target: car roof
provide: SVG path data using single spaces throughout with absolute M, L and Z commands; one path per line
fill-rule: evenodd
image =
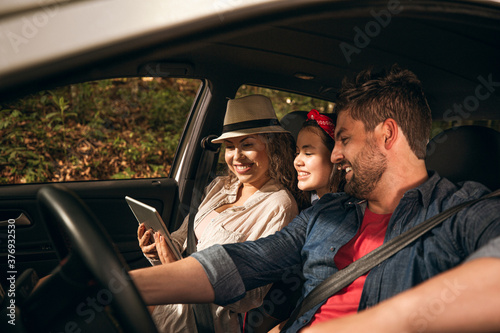
M 105 1 L 54 1 L 42 6 L 39 1 L 25 1 L 22 8 L 15 5 L 0 7 L 0 34 L 2 59 L 0 63 L 0 99 L 34 91 L 41 87 L 115 76 L 160 75 L 206 78 L 227 90 L 230 96 L 241 84 L 253 84 L 297 92 L 333 101 L 343 78 L 366 68 L 383 69 L 397 63 L 416 72 L 423 84 L 435 119 L 446 118 L 451 113 L 466 112 L 471 119 L 500 119 L 500 93 L 495 84 L 500 80 L 500 37 L 500 7 L 498 1 L 387 1 L 245 0 L 185 0 L 180 2 L 153 0 L 146 2 L 109 0 Z M 464 107 L 454 110 L 454 104 Z

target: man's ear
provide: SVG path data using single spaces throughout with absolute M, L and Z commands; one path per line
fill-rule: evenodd
M 390 118 L 387 118 L 383 123 L 382 130 L 382 134 L 385 141 L 384 142 L 385 148 L 390 150 L 397 140 L 399 133 L 399 128 L 397 123 L 394 119 Z

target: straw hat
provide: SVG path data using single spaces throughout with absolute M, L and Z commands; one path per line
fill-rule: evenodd
M 264 133 L 290 133 L 280 126 L 280 125 L 270 100 L 268 97 L 261 95 L 252 95 L 236 99 L 230 99 L 227 104 L 222 135 L 211 141 L 214 143 L 221 143 L 226 139 L 253 134 Z

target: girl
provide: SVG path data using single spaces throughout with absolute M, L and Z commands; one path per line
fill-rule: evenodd
M 308 113 L 307 118 L 297 136 L 296 155 L 294 162 L 294 166 L 297 172 L 298 188 L 311 194 L 311 203 L 313 203 L 326 193 L 338 191 L 341 184 L 341 172 L 337 171 L 330 159 L 330 156 L 335 144 L 334 137 L 335 124 L 331 117 L 320 114 L 317 110 L 313 109 Z
M 335 144 L 334 137 L 335 126 L 332 118 L 321 114 L 313 108 L 307 115 L 307 119 L 303 124 L 297 136 L 296 151 L 294 166 L 297 172 L 298 188 L 308 194 L 312 205 L 322 196 L 329 192 L 337 192 L 341 186 L 341 171 L 337 171 L 334 164 L 330 160 L 330 156 Z M 265 298 L 264 305 L 247 313 L 244 319 L 244 332 L 260 332 L 279 333 L 285 322 L 280 323 L 280 318 L 285 320 L 292 310 L 301 294 L 300 288 L 281 281 L 274 284 L 272 289 Z M 275 304 L 271 296 L 273 292 L 281 294 L 280 301 L 286 300 L 285 304 Z M 294 275 L 293 279 L 300 279 Z M 295 287 L 295 291 L 289 288 Z

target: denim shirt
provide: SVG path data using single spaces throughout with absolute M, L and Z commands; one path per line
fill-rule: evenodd
M 301 271 L 305 279 L 301 297 L 306 296 L 312 289 L 329 276 L 338 271 L 333 259 L 339 249 L 354 237 L 361 224 L 367 203 L 343 193 L 326 194 L 313 206 L 300 213 L 287 227 L 273 235 L 251 242 L 212 247 L 193 255 L 203 266 L 214 289 L 216 303 L 222 305 L 233 302 L 243 297 L 246 291 L 271 282 L 286 279 L 293 272 Z M 481 201 L 465 208 L 405 248 L 370 271 L 364 285 L 358 311 L 372 306 L 440 273 L 456 266 L 467 259 L 470 254 L 500 257 L 499 242 L 494 239 L 500 236 L 500 200 L 498 197 Z M 473 181 L 456 185 L 430 170 L 428 180 L 420 186 L 405 193 L 391 217 L 387 230 L 384 243 L 405 231 L 446 209 L 482 196 L 490 192 L 486 187 Z M 304 314 L 289 328 L 288 332 L 295 332 L 309 323 L 321 304 Z M 486 251 L 475 251 L 487 245 L 491 241 L 498 246 Z M 415 323 L 422 319 L 415 315 Z M 450 288 L 460 288 L 451 284 Z

